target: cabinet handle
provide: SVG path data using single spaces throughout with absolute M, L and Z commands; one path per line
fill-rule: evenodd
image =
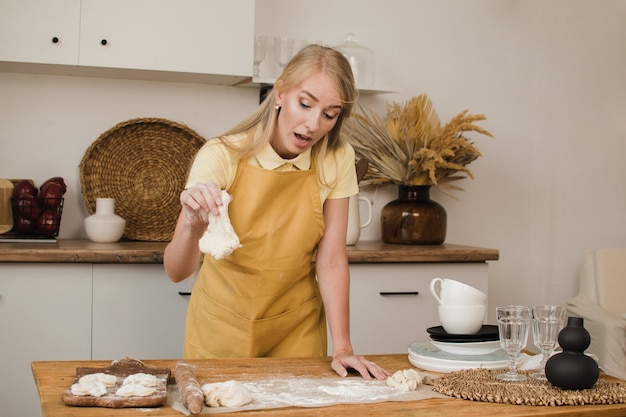
M 382 292 L 382 291 L 378 293 L 382 296 L 407 296 L 405 295 L 415 296 L 419 295 L 419 291 L 401 291 L 395 292 L 397 291 L 386 292 Z
M 59 42 L 59 38 L 55 36 L 56 37 L 54 37 L 51 39 L 52 43 L 56 44 L 57 43 Z
M 190 296 L 191 294 L 191 292 L 187 292 L 179 291 L 178 294 L 182 296 Z
M 100 42 L 102 46 L 103 45 L 104 46 L 108 44 L 106 43 L 108 43 L 106 39 L 102 39 Z

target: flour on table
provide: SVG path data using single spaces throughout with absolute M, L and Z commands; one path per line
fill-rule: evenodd
M 413 369 L 407 369 L 405 370 L 400 370 L 396 372 L 392 375 L 387 378 L 386 382 L 387 386 L 391 387 L 398 390 L 402 392 L 415 391 L 418 387 L 420 383 L 421 385 L 423 379 L 419 372 Z
M 222 259 L 230 254 L 235 250 L 241 246 L 239 239 L 231 223 L 228 213 L 228 206 L 231 200 L 227 191 L 222 190 L 221 195 L 223 204 L 217 208 L 220 210 L 218 216 L 209 211 L 208 217 L 209 221 L 207 229 L 199 242 L 199 247 L 201 252 L 212 256 L 217 260 Z
M 204 394 L 206 404 L 211 407 L 240 407 L 252 401 L 252 396 L 249 390 L 244 385 L 239 382 L 231 379 L 230 381 L 206 384 L 201 387 Z
M 277 377 L 262 380 L 242 381 L 243 386 L 250 392 L 252 400 L 248 403 L 239 407 L 228 408 L 222 407 L 208 407 L 203 410 L 202 414 L 214 414 L 254 410 L 266 410 L 287 407 L 322 407 L 341 404 L 364 404 L 379 403 L 389 401 L 414 401 L 429 398 L 448 398 L 447 396 L 433 391 L 430 384 L 422 383 L 416 390 L 404 392 L 388 386 L 384 380 L 366 380 L 360 377 L 351 377 L 341 378 L 336 376 L 319 378 Z M 189 413 L 182 403 L 178 387 L 172 385 L 168 394 L 171 398 L 173 408 L 185 414 Z M 433 378 L 429 374 L 420 373 L 426 383 L 427 378 Z M 304 414 L 326 415 L 323 412 Z

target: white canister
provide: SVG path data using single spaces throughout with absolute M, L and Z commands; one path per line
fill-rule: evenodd
M 347 230 L 346 241 L 346 245 L 353 245 L 357 243 L 360 237 L 360 230 L 370 224 L 372 220 L 372 204 L 370 200 L 365 197 L 355 194 L 350 197 L 349 202 L 349 210 Z M 367 220 L 363 223 L 361 223 L 360 210 L 360 203 L 361 201 L 366 203 L 367 209 Z

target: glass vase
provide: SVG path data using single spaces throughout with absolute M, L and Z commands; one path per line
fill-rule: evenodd
M 447 215 L 443 206 L 429 198 L 431 186 L 420 186 L 398 185 L 398 198 L 386 204 L 381 211 L 382 242 L 393 244 L 434 245 L 441 244 L 445 241 L 447 221 Z

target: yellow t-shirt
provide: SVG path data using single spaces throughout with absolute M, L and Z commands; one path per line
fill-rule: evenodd
M 234 180 L 240 160 L 232 155 L 228 148 L 218 140 L 209 140 L 198 152 L 191 167 L 186 186 L 187 188 L 199 183 L 215 182 L 221 189 L 229 190 Z M 317 178 L 322 205 L 328 199 L 334 199 L 348 197 L 359 192 L 356 178 L 354 150 L 348 143 L 333 153 L 329 152 L 324 159 L 323 164 L 324 181 Z M 271 170 L 287 171 L 292 170 L 309 170 L 311 163 L 311 149 L 290 160 L 286 160 L 280 157 L 268 143 L 258 154 L 251 157 L 246 161 L 250 165 Z M 229 142 L 236 142 L 246 138 L 247 132 L 226 137 Z

